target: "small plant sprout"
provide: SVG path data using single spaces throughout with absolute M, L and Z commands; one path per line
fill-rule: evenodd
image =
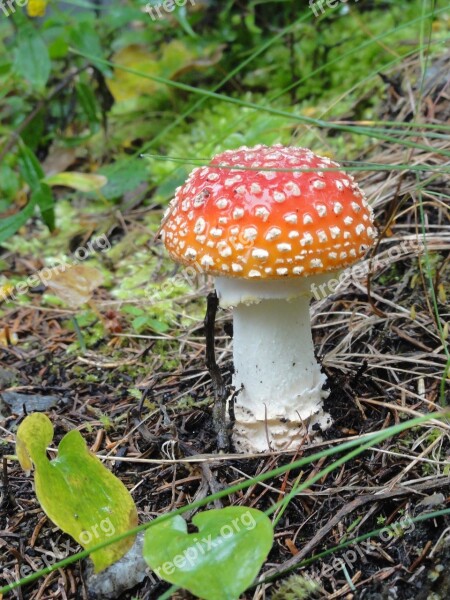
M 331 418 L 323 408 L 325 377 L 315 357 L 312 338 L 309 305 L 314 286 L 323 286 L 334 273 L 360 260 L 376 238 L 372 211 L 364 195 L 352 177 L 341 170 L 338 164 L 305 148 L 258 146 L 227 151 L 214 157 L 208 166 L 194 169 L 185 184 L 177 190 L 163 222 L 162 235 L 168 252 L 174 260 L 200 269 L 216 277 L 215 284 L 221 307 L 233 307 L 233 354 L 235 370 L 233 384 L 238 391 L 235 408 L 234 442 L 239 451 L 254 452 L 292 447 L 305 433 L 323 430 L 330 426 Z

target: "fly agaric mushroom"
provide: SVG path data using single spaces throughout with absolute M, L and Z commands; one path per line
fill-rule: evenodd
M 331 416 L 324 411 L 323 400 L 327 395 L 322 389 L 326 379 L 314 355 L 309 308 L 313 285 L 323 285 L 336 272 L 358 261 L 376 238 L 372 210 L 352 176 L 344 173 L 337 163 L 303 148 L 258 145 L 226 151 L 214 157 L 208 166 L 195 168 L 184 185 L 178 188 L 166 214 L 161 230 L 165 245 L 172 259 L 215 276 L 215 283 L 221 307 L 233 307 L 233 356 L 235 369 L 233 384 L 238 392 L 236 399 L 234 441 L 239 450 L 251 452 L 287 448 L 308 431 L 325 430 L 331 423 Z

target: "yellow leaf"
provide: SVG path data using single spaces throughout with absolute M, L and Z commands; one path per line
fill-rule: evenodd
M 52 268 L 49 278 L 49 273 L 44 270 L 42 272 L 42 278 L 49 289 L 72 308 L 78 308 L 90 300 L 95 289 L 100 286 L 103 281 L 103 275 L 98 269 L 80 264 L 76 265 L 68 265 Z
M 125 101 L 145 94 L 149 95 L 155 92 L 161 85 L 147 78 L 129 73 L 118 68 L 114 70 L 114 78 L 107 80 L 108 86 L 116 101 Z M 112 60 L 115 64 L 135 70 L 148 75 L 158 75 L 159 73 L 156 56 L 146 51 L 143 47 L 135 45 L 131 45 L 120 50 L 113 56 Z
M 138 98 L 143 95 L 151 95 L 161 91 L 168 95 L 167 86 L 145 77 L 145 75 L 162 77 L 166 79 L 175 79 L 184 73 L 193 69 L 200 70 L 215 64 L 220 60 L 224 46 L 213 46 L 208 49 L 198 50 L 179 40 L 172 40 L 171 42 L 161 45 L 157 53 L 149 53 L 143 46 L 131 45 L 120 50 L 113 56 L 113 63 L 137 71 L 143 75 L 132 74 L 117 67 L 114 71 L 114 77 L 108 80 L 107 84 L 116 101 L 124 101 Z
M 27 7 L 27 14 L 31 17 L 43 17 L 46 11 L 46 7 L 48 3 L 48 0 L 29 0 Z
M 15 346 L 18 342 L 18 337 L 16 333 L 11 331 L 10 330 L 8 326 L 6 326 L 1 330 L 0 331 L 0 346 L 8 347 L 9 346 Z
M 12 292 L 14 291 L 14 285 L 13 285 L 9 283 L 6 283 L 0 286 L 0 303 L 7 300 Z
M 41 455 L 45 452 L 47 447 L 51 442 L 53 438 L 53 427 L 49 419 L 43 413 L 35 413 L 31 419 L 27 418 L 19 428 L 16 441 L 16 453 L 20 464 L 23 469 L 27 471 L 31 470 L 33 466 L 33 460 L 38 463 Z
M 60 186 L 69 187 L 78 190 L 78 191 L 89 192 L 97 190 L 103 187 L 107 182 L 107 178 L 103 175 L 89 174 L 77 172 L 71 172 L 67 171 L 48 176 L 41 181 L 51 186 Z
M 69 534 L 84 548 L 88 550 L 114 536 L 128 531 L 136 526 L 138 521 L 137 510 L 130 494 L 122 482 L 106 468 L 96 456 L 89 451 L 80 433 L 76 430 L 72 430 L 64 436 L 59 445 L 57 458 L 51 461 L 47 458 L 46 449 L 53 439 L 53 427 L 47 416 L 41 413 L 34 413 L 25 418 L 19 427 L 17 434 L 17 455 L 23 468 L 29 471 L 33 464 L 35 469 L 34 478 L 36 495 L 42 508 L 48 517 L 63 531 Z M 122 557 L 132 545 L 136 536 L 128 536 L 122 540 L 109 545 L 91 554 L 96 572 L 103 570 Z

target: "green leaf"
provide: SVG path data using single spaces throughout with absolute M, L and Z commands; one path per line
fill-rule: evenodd
M 0 57 L 0 76 L 3 76 L 9 73 L 12 65 L 11 60 L 6 57 Z M 1 92 L 1 96 L 5 95 Z
M 98 114 L 98 105 L 94 94 L 91 88 L 86 84 L 81 82 L 76 85 L 76 92 L 80 105 L 88 120 L 91 129 L 94 133 L 98 128 L 100 120 Z
M 212 510 L 197 514 L 191 521 L 198 529 L 198 533 L 188 534 L 186 521 L 179 515 L 152 526 L 145 532 L 144 547 L 144 559 L 159 577 L 171 583 L 187 589 L 193 594 L 205 600 L 236 600 L 254 580 L 269 552 L 273 542 L 273 528 L 270 519 L 263 513 L 255 509 L 243 507 L 230 507 L 221 509 Z
M 44 172 L 36 156 L 30 148 L 24 144 L 21 143 L 19 153 L 19 167 L 23 178 L 30 187 L 32 191 L 40 187 L 42 178 L 44 177 Z
M 133 328 L 139 333 L 148 323 L 148 317 L 145 315 L 141 315 L 132 320 L 132 324 Z
M 37 158 L 30 148 L 24 144 L 21 144 L 19 152 L 19 168 L 22 176 L 31 189 L 31 201 L 38 205 L 44 222 L 51 232 L 55 227 L 55 221 L 54 200 L 51 189 L 46 183 L 41 181 L 44 177 L 44 172 Z
M 139 333 L 145 328 L 150 328 L 157 333 L 164 333 L 170 328 L 168 324 L 162 321 L 152 318 L 144 314 L 140 314 L 132 320 L 132 325 L 135 330 Z M 131 314 L 133 314 L 130 311 L 126 311 Z
M 148 22 L 148 15 L 141 10 L 140 10 L 138 5 L 132 6 L 127 6 L 116 3 L 112 3 L 108 7 L 108 25 L 111 31 L 124 27 L 127 28 L 131 22 L 140 21 L 144 22 L 146 25 Z M 135 38 L 137 29 L 135 29 L 129 33 Z
M 147 323 L 149 327 L 153 329 L 156 333 L 164 333 L 170 329 L 170 327 L 168 323 L 152 318 L 148 318 Z
M 45 135 L 45 111 L 40 111 L 26 126 L 21 133 L 21 137 L 24 142 L 28 147 L 34 151 L 42 142 L 42 140 Z
M 14 66 L 16 72 L 30 83 L 35 90 L 39 92 L 43 91 L 48 80 L 51 70 L 51 63 L 47 47 L 37 31 L 31 25 L 27 25 L 19 29 L 15 57 Z
M 101 168 L 99 172 L 105 175 L 108 179 L 108 183 L 102 191 L 102 195 L 109 200 L 118 198 L 127 192 L 135 190 L 139 185 L 148 179 L 147 165 L 143 160 L 126 157 Z
M 45 183 L 51 186 L 63 186 L 72 188 L 84 192 L 91 192 L 102 188 L 107 182 L 107 178 L 102 175 L 80 173 L 78 172 L 62 172 L 60 173 L 49 176 L 42 180 Z
M 187 34 L 188 35 L 194 38 L 199 37 L 194 31 L 191 26 L 187 18 L 187 12 L 185 6 L 181 6 L 174 12 L 174 16 Z
M 56 38 L 50 42 L 48 47 L 50 59 L 55 60 L 64 58 L 68 55 L 69 46 L 66 40 L 62 37 Z
M 88 55 L 91 62 L 94 66 L 106 76 L 111 76 L 111 71 L 109 67 L 103 63 L 95 60 L 93 57 L 104 59 L 104 55 L 101 42 L 99 36 L 92 23 L 88 21 L 84 21 L 78 23 L 76 28 L 72 29 L 71 36 L 71 41 L 74 47 L 82 53 Z
M 188 170 L 184 168 L 178 168 L 167 175 L 161 185 L 159 185 L 155 193 L 158 196 L 164 198 L 172 198 L 175 194 L 176 188 L 181 185 L 186 181 L 188 174 Z
M 27 205 L 23 210 L 15 214 L 0 220 L 0 244 L 10 237 L 16 233 L 21 226 L 25 224 L 28 219 L 33 215 L 36 203 L 36 199 L 31 198 L 30 202 Z
M 6 196 L 10 199 L 14 198 L 19 189 L 19 177 L 11 167 L 4 163 L 0 165 L 0 192 L 2 199 Z
M 31 196 L 31 200 L 35 200 L 40 210 L 42 219 L 47 226 L 50 231 L 53 231 L 55 228 L 55 220 L 54 199 L 50 187 L 44 184 L 43 184 L 33 192 Z
M 141 308 L 134 305 L 123 305 L 125 306 L 121 307 L 121 311 L 127 314 L 129 314 L 133 316 L 139 316 L 143 315 L 145 311 Z
M 34 478 L 36 494 L 42 508 L 48 517 L 62 530 L 70 535 L 85 549 L 89 549 L 113 536 L 127 531 L 137 525 L 137 512 L 132 498 L 125 486 L 88 450 L 80 433 L 74 430 L 65 435 L 60 444 L 57 458 L 49 462 L 46 453 L 46 449 L 53 439 L 53 427 L 47 416 L 41 413 L 34 413 L 25 419 L 19 427 L 17 434 L 17 456 L 24 470 L 30 470 L 33 464 L 35 468 Z M 129 536 L 122 540 L 98 550 L 91 554 L 96 572 L 103 570 L 123 556 L 133 544 L 135 536 Z

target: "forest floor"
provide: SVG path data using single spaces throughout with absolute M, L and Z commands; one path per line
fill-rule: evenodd
M 448 382 L 442 380 L 448 360 L 444 341 L 448 335 L 450 284 L 450 233 L 448 153 L 450 142 L 445 136 L 435 138 L 429 149 L 411 148 L 381 141 L 357 158 L 361 163 L 410 164 L 412 170 L 357 172 L 356 177 L 372 202 L 381 234 L 376 249 L 358 269 L 352 270 L 332 296 L 312 301 L 314 343 L 328 378 L 330 394 L 325 403 L 335 422 L 320 442 L 304 439 L 293 452 L 253 456 L 216 454 L 216 437 L 212 421 L 213 388 L 205 363 L 205 331 L 201 315 L 211 282 L 201 278 L 177 298 L 171 312 L 179 324 L 178 330 L 139 334 L 128 331 L 119 309 L 122 301 L 101 285 L 93 291 L 94 310 L 82 314 L 56 303 L 53 307 L 40 302 L 46 289 L 37 287 L 29 301 L 7 307 L 0 320 L 0 391 L 1 452 L 4 456 L 0 514 L 0 545 L 3 573 L 9 580 L 18 578 L 22 566 L 38 571 L 46 552 L 74 553 L 77 545 L 48 521 L 36 499 L 30 479 L 13 459 L 16 426 L 25 413 L 45 409 L 55 428 L 55 445 L 68 430 L 79 429 L 91 450 L 106 462 L 132 492 L 141 522 L 321 449 L 397 423 L 410 417 L 437 411 L 450 402 Z M 444 516 L 412 524 L 411 518 L 448 506 L 450 495 L 450 425 L 448 420 L 434 421 L 382 443 L 323 478 L 293 499 L 278 523 L 274 546 L 260 576 L 278 574 L 328 548 L 386 525 L 398 524 L 396 536 L 380 535 L 295 570 L 293 579 L 287 575 L 249 590 L 244 598 L 291 598 L 439 600 L 450 596 L 450 517 Z M 439 125 L 450 123 L 449 53 L 430 65 L 424 82 L 416 83 L 417 59 L 406 60 L 386 84 L 386 94 L 379 108 L 379 120 Z M 135 204 L 119 213 L 108 208 L 109 240 L 124 256 L 143 251 L 132 241 L 142 234 L 155 262 L 147 276 L 157 284 L 162 279 L 156 265 L 167 264 L 161 243 L 143 230 L 143 217 L 160 221 L 162 206 Z M 29 600 L 88 598 L 82 564 L 74 563 L 11 593 L 10 597 Z M 328 463 L 324 460 L 229 496 L 226 503 L 266 509 L 291 490 L 296 479 L 307 480 Z M 230 314 L 219 310 L 215 328 L 218 363 L 227 385 L 231 385 Z M 24 275 L 39 264 L 38 247 L 33 251 L 8 250 L 0 256 L 11 271 Z M 119 598 L 157 598 L 169 585 L 148 579 Z M 73 210 L 84 236 L 66 242 L 70 250 L 91 239 L 94 227 Z M 89 350 L 82 351 L 73 323 L 74 315 Z M 121 271 L 111 267 L 110 287 L 119 286 Z M 145 301 L 135 303 L 135 318 L 145 317 Z M 103 263 L 113 264 L 118 255 L 104 253 Z M 316 581 L 310 592 L 300 574 Z M 414 165 L 430 165 L 430 171 L 414 171 Z M 21 234 L 33 237 L 33 222 Z M 190 598 L 189 594 L 178 592 L 176 598 Z M 346 564 L 334 562 L 340 556 Z

